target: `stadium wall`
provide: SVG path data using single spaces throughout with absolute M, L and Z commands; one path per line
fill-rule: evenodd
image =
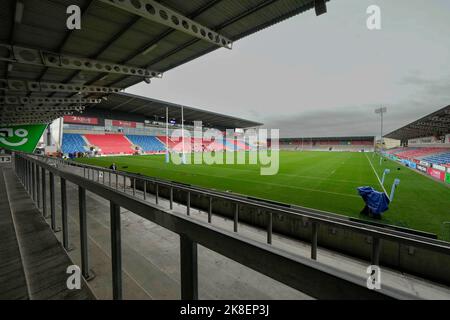
M 403 272 L 450 285 L 450 274 L 447 269 L 450 264 L 450 256 L 388 241 L 383 240 L 380 262 L 383 266 L 394 268 Z M 318 240 L 319 246 L 370 262 L 372 248 L 372 241 L 371 237 L 345 229 L 332 228 L 322 224 L 319 229 Z M 275 214 L 272 218 L 273 231 L 287 236 L 307 242 L 311 242 L 311 225 L 307 218 L 299 216 L 284 216 Z M 254 226 L 266 229 L 268 222 L 268 215 L 258 211 L 254 207 L 241 205 L 239 209 L 239 221 Z M 234 216 L 235 204 L 232 200 L 215 200 L 213 204 L 213 214 L 228 218 L 232 220 Z M 204 196 L 191 194 L 190 207 L 206 212 L 209 210 L 209 200 L 208 193 L 213 192 L 205 189 Z M 187 204 L 186 192 L 173 190 L 173 200 L 181 204 Z M 159 186 L 158 195 L 166 199 L 170 199 L 170 188 Z M 147 192 L 154 194 L 156 193 L 153 183 L 148 183 L 146 187 Z M 282 207 L 304 209 L 299 207 L 270 202 Z M 343 219 L 352 220 L 343 216 L 321 212 L 327 216 L 334 216 Z M 138 182 L 135 188 L 143 190 L 144 186 L 142 182 Z M 402 229 L 391 226 L 385 226 L 392 229 Z M 261 199 L 260 202 L 268 202 Z

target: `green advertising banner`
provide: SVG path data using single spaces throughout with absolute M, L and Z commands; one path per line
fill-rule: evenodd
M 450 173 L 446 173 L 446 182 L 450 184 Z
M 20 151 L 29 153 L 33 153 L 47 125 L 43 124 L 37 124 L 35 125 L 22 125 L 0 126 L 0 148 L 16 151 Z

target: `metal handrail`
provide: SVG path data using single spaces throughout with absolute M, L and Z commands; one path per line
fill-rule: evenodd
M 388 240 L 402 244 L 426 249 L 435 252 L 439 252 L 450 255 L 450 243 L 442 240 L 432 239 L 418 235 L 406 233 L 401 231 L 389 229 L 377 226 L 372 226 L 368 227 L 366 224 L 334 216 L 330 216 L 326 213 L 322 213 L 317 210 L 311 209 L 309 210 L 292 207 L 288 208 L 255 200 L 250 200 L 244 196 L 196 187 L 156 178 L 131 173 L 123 171 L 115 171 L 105 168 L 91 165 L 83 164 L 68 160 L 56 159 L 62 163 L 82 168 L 87 168 L 98 171 L 109 172 L 133 179 L 137 179 L 151 183 L 155 183 L 168 188 L 174 188 L 181 191 L 228 201 L 242 205 L 253 207 L 262 211 L 280 214 L 286 217 L 303 218 L 307 218 L 310 222 L 353 231 L 360 234 L 384 240 Z
M 385 284 L 380 290 L 371 290 L 366 287 L 366 279 L 328 265 L 289 253 L 277 248 L 251 240 L 233 232 L 226 231 L 212 225 L 166 209 L 158 205 L 141 200 L 102 184 L 73 173 L 59 169 L 49 164 L 26 155 L 16 154 L 14 164 L 17 175 L 23 183 L 26 190 L 35 198 L 40 196 L 36 191 L 40 170 L 44 178 L 46 170 L 49 174 L 50 183 L 54 184 L 54 177 L 58 175 L 63 182 L 60 188 L 66 188 L 66 180 L 78 186 L 79 198 L 81 256 L 82 274 L 86 279 L 90 278 L 89 270 L 87 238 L 86 190 L 110 201 L 113 298 L 122 299 L 122 269 L 120 225 L 120 206 L 127 210 L 180 235 L 181 291 L 181 299 L 198 299 L 197 243 L 201 245 L 265 275 L 313 297 L 324 299 L 413 299 L 418 298 Z M 67 247 L 67 223 L 63 223 L 63 245 Z M 67 221 L 67 207 L 62 206 L 63 221 Z M 55 202 L 51 200 L 52 221 L 55 215 Z M 61 197 L 67 197 L 67 192 L 61 192 Z M 42 188 L 44 196 L 47 189 Z M 62 199 L 62 203 L 66 203 L 67 199 Z M 41 179 L 43 187 L 45 179 Z

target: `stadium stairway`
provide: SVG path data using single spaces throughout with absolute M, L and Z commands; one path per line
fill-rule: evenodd
M 89 300 L 96 298 L 82 278 L 81 282 L 81 290 L 68 290 L 67 285 L 67 267 L 74 264 L 71 260 L 42 215 L 38 210 L 11 168 L 0 166 L 0 296 L 0 300 L 41 300 L 54 299 L 77 300 Z

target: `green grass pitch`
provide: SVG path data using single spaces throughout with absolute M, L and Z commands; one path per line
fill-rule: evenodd
M 450 221 L 450 188 L 390 160 L 384 160 L 380 166 L 379 156 L 370 154 L 342 152 L 280 152 L 280 166 L 278 174 L 273 176 L 260 176 L 260 165 L 208 165 L 202 164 L 182 165 L 166 164 L 164 155 L 132 156 L 94 158 L 83 158 L 76 161 L 100 166 L 109 167 L 114 161 L 120 170 L 181 182 L 203 187 L 226 191 L 308 207 L 363 219 L 359 213 L 364 205 L 355 188 L 361 186 L 371 186 L 380 191 L 382 190 L 374 170 L 381 176 L 385 168 L 391 169 L 391 173 L 386 177 L 385 186 L 389 195 L 394 178 L 399 178 L 401 181 L 389 210 L 385 212 L 381 222 L 437 234 L 440 239 L 450 241 L 450 230 L 444 226 L 444 222 Z

